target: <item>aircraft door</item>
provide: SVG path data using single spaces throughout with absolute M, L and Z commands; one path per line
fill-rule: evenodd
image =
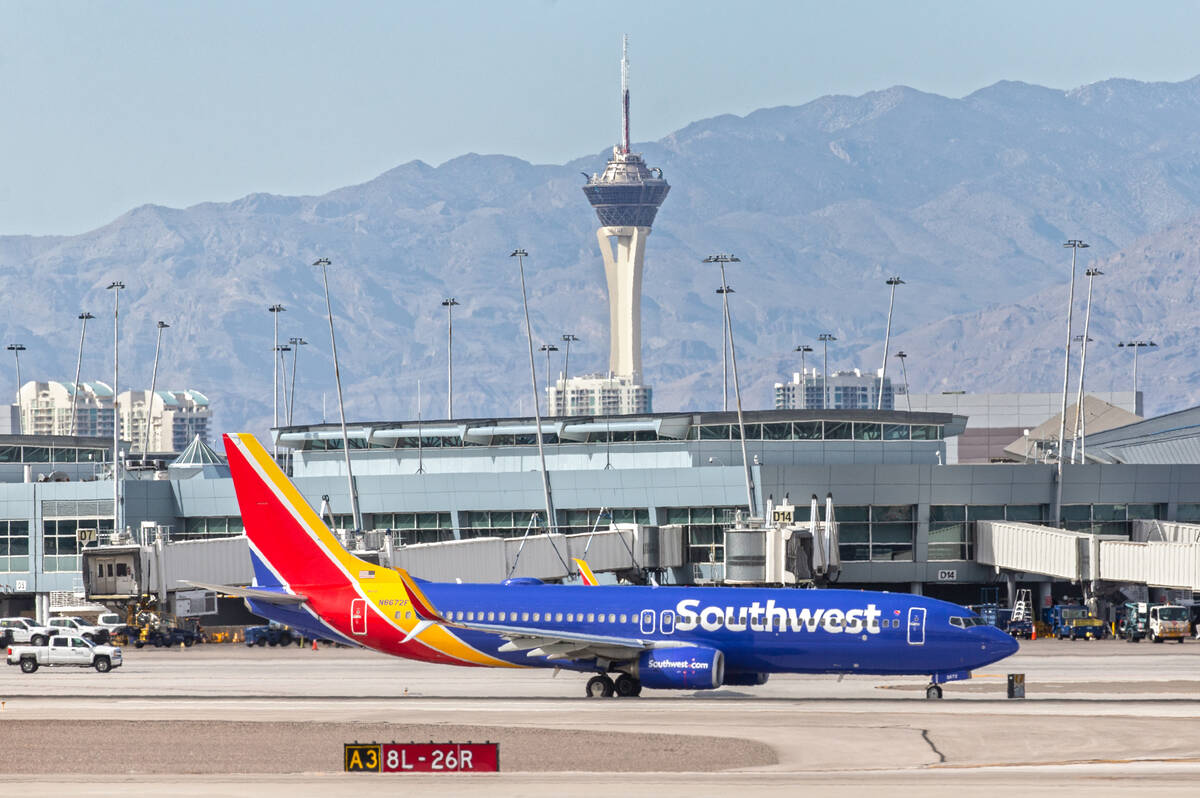
M 662 634 L 669 635 L 674 633 L 675 613 L 671 610 L 664 610 L 660 612 L 659 621 L 659 627 Z
M 923 645 L 925 641 L 925 632 L 926 608 L 914 607 L 909 609 L 907 629 L 907 640 L 910 645 Z
M 352 599 L 350 612 L 351 620 L 351 630 L 354 635 L 366 635 L 366 600 L 361 598 Z
M 653 634 L 655 630 L 655 612 L 650 609 L 645 609 L 640 614 L 640 629 L 642 634 Z

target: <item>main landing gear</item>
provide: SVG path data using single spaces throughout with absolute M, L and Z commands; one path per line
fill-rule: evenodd
M 927 686 L 926 691 L 926 699 L 943 699 L 943 690 L 941 686 L 935 683 Z
M 641 682 L 626 673 L 619 673 L 615 680 L 603 674 L 592 677 L 587 683 L 585 693 L 588 698 L 617 696 L 620 697 L 634 697 L 639 695 L 641 691 Z

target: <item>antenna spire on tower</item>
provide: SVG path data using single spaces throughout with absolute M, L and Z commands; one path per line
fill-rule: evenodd
M 623 34 L 623 52 L 621 66 L 622 112 L 622 127 L 621 150 L 622 154 L 628 154 L 630 150 L 629 112 L 630 108 L 629 81 L 628 34 Z

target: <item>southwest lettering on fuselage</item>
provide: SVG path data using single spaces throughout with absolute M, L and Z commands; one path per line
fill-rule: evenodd
M 795 632 L 815 632 L 819 629 L 836 634 L 840 633 L 857 634 L 861 633 L 878 634 L 881 630 L 879 621 L 882 613 L 872 602 L 864 608 L 846 610 L 779 607 L 774 599 L 769 599 L 765 605 L 756 601 L 747 606 L 709 606 L 699 609 L 700 601 L 696 599 L 685 599 L 677 603 L 675 610 L 677 617 L 675 628 L 681 631 L 691 631 L 697 628 L 714 632 L 723 628 L 735 632 L 750 630 L 756 632 L 790 631 Z

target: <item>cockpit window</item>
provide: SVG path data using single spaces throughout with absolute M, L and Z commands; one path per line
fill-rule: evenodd
M 961 628 L 965 628 L 986 625 L 986 622 L 981 618 L 976 616 L 972 617 L 952 616 L 948 619 L 951 625 Z

